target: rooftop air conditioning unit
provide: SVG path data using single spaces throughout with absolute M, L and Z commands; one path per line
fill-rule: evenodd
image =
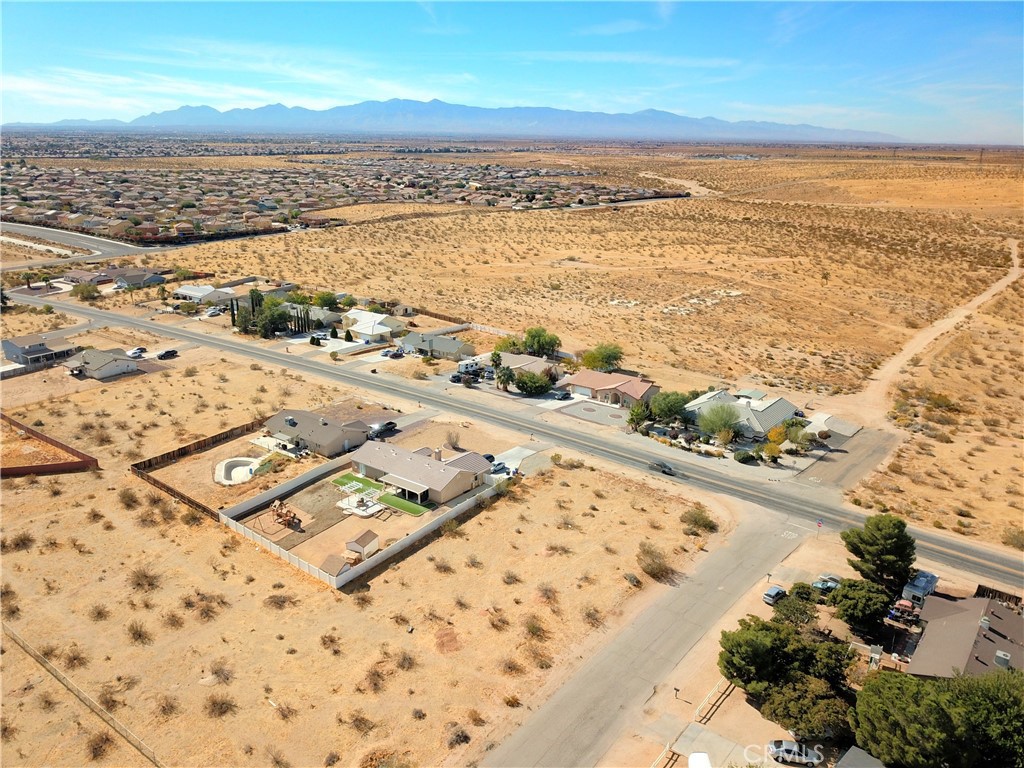
M 995 652 L 995 657 L 994 659 L 996 666 L 1009 669 L 1010 665 L 1010 653 L 1008 652 L 999 650 Z

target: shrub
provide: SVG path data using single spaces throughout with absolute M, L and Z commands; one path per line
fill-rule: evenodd
M 510 657 L 503 660 L 500 665 L 500 669 L 504 674 L 513 675 L 517 675 L 521 674 L 525 671 L 523 666 L 518 661 Z
M 194 509 L 188 509 L 179 518 L 182 523 L 191 527 L 197 527 L 203 523 L 203 514 Z
M 557 602 L 558 596 L 557 590 L 550 584 L 546 583 L 541 583 L 537 589 L 539 595 L 544 602 L 551 604 Z
M 426 713 L 421 709 L 417 708 L 412 710 L 412 717 L 417 720 L 422 720 L 426 718 Z
M 1009 526 L 1004 532 L 1002 538 L 1002 542 L 1006 545 L 1020 550 L 1024 550 L 1024 529 L 1018 526 Z
M 434 563 L 434 567 L 437 572 L 445 574 L 450 574 L 454 572 L 454 568 L 446 560 L 442 559 L 437 559 Z
M 521 578 L 514 572 L 508 569 L 503 576 L 503 582 L 507 585 L 513 585 L 521 582 Z
M 512 708 L 517 708 L 522 706 L 520 699 L 514 695 L 510 695 L 505 697 L 504 698 L 504 702 L 507 707 Z
M 339 715 L 338 719 L 340 723 L 349 725 L 360 734 L 364 736 L 372 731 L 376 727 L 376 723 L 368 718 L 361 710 L 355 710 L 349 714 L 347 722 Z
M 718 523 L 710 515 L 702 504 L 697 504 L 692 508 L 683 512 L 680 516 L 680 522 L 693 527 L 697 529 L 711 533 L 718 531 L 719 527 Z
M 105 756 L 114 744 L 114 740 L 111 734 L 107 731 L 101 731 L 93 734 L 87 741 L 87 752 L 91 761 L 95 761 L 100 759 Z M 85 284 L 81 284 L 75 287 L 80 287 Z
M 596 628 L 601 626 L 604 622 L 604 618 L 599 609 L 594 606 L 588 606 L 583 609 L 582 614 L 585 621 L 592 627 Z
M 66 668 L 72 670 L 84 667 L 88 664 L 88 658 L 78 646 L 74 644 L 67 649 L 63 655 L 63 660 Z
M 446 520 L 441 527 L 441 531 L 443 536 L 451 538 L 462 538 L 466 535 L 464 531 L 456 520 Z
M 475 554 L 471 554 L 467 556 L 466 566 L 470 568 L 481 568 L 483 564 Z
M 642 541 L 638 547 L 637 560 L 640 567 L 647 575 L 657 580 L 664 580 L 673 575 L 674 570 L 668 562 L 666 554 L 659 548 L 647 541 Z
M 405 671 L 411 671 L 417 664 L 415 657 L 407 651 L 402 651 L 399 655 L 395 662 L 398 669 Z
M 749 464 L 756 463 L 756 459 L 750 451 L 740 450 L 735 452 L 733 456 L 734 460 L 742 464 Z
M 141 566 L 132 570 L 129 575 L 129 583 L 135 591 L 152 592 L 160 586 L 161 577 L 146 566 Z
M 118 499 L 123 506 L 129 510 L 133 510 L 139 506 L 141 502 L 136 492 L 131 488 L 122 488 L 118 493 Z
M 177 714 L 180 710 L 180 706 L 177 698 L 164 694 L 158 698 L 157 705 L 157 710 L 158 714 L 165 717 L 169 717 Z
M 31 548 L 35 543 L 34 536 L 28 532 L 24 531 L 15 535 L 9 542 L 7 539 L 0 540 L 0 551 L 4 552 L 17 551 L 25 551 Z
M 528 636 L 541 641 L 546 640 L 550 635 L 541 620 L 536 614 L 530 614 L 524 618 L 524 627 Z
M 110 612 L 108 608 L 101 604 L 96 604 L 89 609 L 89 618 L 93 621 L 103 621 L 110 617 Z
M 447 742 L 448 749 L 453 749 L 458 746 L 467 744 L 471 741 L 471 737 L 461 726 L 453 725 L 450 729 L 450 733 Z
M 127 625 L 126 629 L 130 639 L 133 644 L 144 645 L 152 644 L 153 639 L 151 634 L 141 622 L 137 620 L 133 620 Z
M 5 716 L 0 719 L 0 741 L 5 743 L 13 739 L 17 734 L 20 729 L 10 722 Z
M 228 685 L 234 678 L 234 672 L 228 667 L 226 659 L 221 658 L 213 662 L 210 669 L 211 675 L 221 684 Z
M 239 708 L 234 699 L 227 695 L 214 693 L 209 695 L 206 701 L 205 710 L 208 717 L 213 718 L 221 718 L 237 712 Z

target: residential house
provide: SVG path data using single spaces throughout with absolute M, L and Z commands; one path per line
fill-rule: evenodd
M 154 273 L 142 270 L 137 271 L 126 271 L 118 275 L 114 280 L 115 287 L 123 289 L 131 287 L 134 288 L 140 288 L 164 284 L 167 280 L 162 276 Z
M 510 368 L 514 372 L 526 371 L 545 376 L 550 369 L 558 380 L 564 375 L 564 368 L 556 361 L 550 361 L 540 357 L 530 355 L 501 352 L 501 366 Z M 476 359 L 482 365 L 486 366 L 490 365 L 490 355 L 478 355 Z
M 432 502 L 439 505 L 447 502 L 482 485 L 491 468 L 491 464 L 479 454 L 468 452 L 446 462 L 441 460 L 439 450 L 432 452 L 428 449 L 414 452 L 389 443 L 377 442 L 367 442 L 351 454 L 353 468 L 360 474 L 390 487 L 394 493 L 417 503 Z
M 98 285 L 105 282 L 109 282 L 109 278 L 100 273 L 78 269 L 71 269 L 64 273 L 62 279 L 67 282 L 74 284 L 87 284 Z
M 374 342 L 387 342 L 393 337 L 394 333 L 405 329 L 406 324 L 403 320 L 385 315 L 358 309 L 351 309 L 341 317 L 342 330 L 350 332 L 354 340 Z
M 686 410 L 696 418 L 704 411 L 717 405 L 727 404 L 733 406 L 739 417 L 733 429 L 748 438 L 764 438 L 771 429 L 794 417 L 797 407 L 782 397 L 770 397 L 757 390 L 746 391 L 747 395 L 754 394 L 761 395 L 756 400 L 748 396 L 740 397 L 731 394 L 725 390 L 714 390 L 698 397 L 686 405 Z
M 412 331 L 401 339 L 401 345 L 407 352 L 430 357 L 449 359 L 458 362 L 474 356 L 476 352 L 475 348 L 469 343 L 463 342 L 454 337 L 430 335 Z
M 30 334 L 24 336 L 0 339 L 5 358 L 11 362 L 26 365 L 37 365 L 56 362 L 70 357 L 80 350 L 81 346 L 65 342 L 61 340 L 51 341 L 47 340 L 45 336 L 40 334 Z
M 301 315 L 305 311 L 309 312 L 310 320 L 315 324 L 319 323 L 319 327 L 331 327 L 332 325 L 341 321 L 343 316 L 342 313 L 322 307 L 314 305 L 302 305 L 286 302 L 281 306 L 292 314 L 296 314 Z
M 922 633 L 907 670 L 910 675 L 932 678 L 951 678 L 961 673 L 972 676 L 980 675 L 1001 669 L 1024 669 L 1024 621 L 1013 608 L 1005 607 L 995 599 L 976 597 L 959 600 L 933 594 L 926 599 L 920 615 Z
M 306 449 L 329 458 L 362 445 L 366 442 L 370 427 L 359 420 L 344 423 L 304 410 L 285 409 L 274 415 L 264 423 L 264 429 L 275 439 L 300 449 Z
M 189 301 L 199 304 L 225 304 L 235 297 L 234 291 L 230 289 L 218 289 L 208 285 L 181 285 L 174 290 L 172 298 L 179 301 Z
M 106 350 L 86 349 L 78 354 L 65 360 L 62 365 L 69 369 L 70 373 L 98 380 L 104 380 L 128 373 L 132 373 L 138 370 L 136 361 L 128 358 L 124 351 L 119 349 Z
M 591 370 L 582 370 L 569 377 L 559 386 L 567 388 L 574 394 L 579 394 L 604 403 L 628 408 L 641 401 L 647 402 L 660 391 L 660 387 L 644 377 L 625 374 L 609 373 Z
M 320 213 L 314 212 L 308 212 L 302 214 L 298 217 L 298 221 L 305 226 L 312 228 L 321 228 L 329 226 L 331 222 L 330 218 Z
M 106 233 L 111 236 L 117 236 L 124 235 L 130 229 L 134 227 L 131 221 L 124 219 L 120 219 L 118 220 L 111 220 L 106 227 Z

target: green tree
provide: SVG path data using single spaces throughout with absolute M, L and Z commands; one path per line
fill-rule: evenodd
M 166 299 L 167 295 L 167 289 L 163 284 L 159 284 L 157 290 L 157 295 L 158 299 L 162 301 Z
M 653 416 L 660 420 L 669 420 L 682 417 L 686 414 L 685 407 L 690 400 L 687 394 L 673 391 L 660 391 L 651 398 L 650 405 Z
M 337 327 L 332 326 L 329 334 L 330 338 L 335 339 L 337 339 L 339 335 Z
M 739 420 L 739 412 L 733 405 L 726 403 L 721 403 L 709 407 L 701 411 L 697 418 L 697 424 L 702 433 L 709 435 L 716 435 L 724 429 L 731 429 Z
M 496 368 L 495 375 L 496 384 L 504 391 L 508 391 L 508 387 L 515 383 L 516 375 L 512 368 L 503 365 Z
M 92 301 L 100 298 L 100 292 L 97 286 L 89 283 L 78 283 L 70 290 L 70 296 L 77 298 L 83 301 Z
M 307 305 L 311 303 L 311 299 L 309 295 L 299 290 L 290 291 L 286 296 L 286 301 L 293 304 L 300 305 Z
M 33 272 L 23 272 L 20 276 L 21 280 L 25 281 L 26 288 L 31 289 L 31 282 L 37 278 L 37 274 Z
M 1 286 L 0 288 L 0 307 L 7 307 L 9 303 L 9 298 Z
M 494 350 L 499 353 L 504 352 L 515 354 L 522 354 L 525 350 L 524 342 L 522 338 L 514 335 L 509 335 L 499 339 L 494 346 Z
M 247 306 L 243 305 L 239 305 L 236 313 L 234 326 L 242 333 L 250 333 L 253 319 L 251 309 Z
M 842 532 L 841 537 L 847 549 L 856 558 L 847 560 L 852 567 L 866 579 L 881 586 L 893 597 L 901 594 L 903 586 L 914 576 L 913 564 L 916 558 L 915 540 L 907 533 L 905 520 L 890 514 L 880 514 L 869 517 L 862 528 L 854 528 Z
M 523 342 L 526 352 L 529 354 L 541 357 L 547 357 L 552 356 L 561 347 L 561 341 L 558 336 L 548 332 L 542 327 L 538 326 L 526 329 L 524 336 Z
M 794 626 L 779 622 L 770 622 L 751 615 L 740 619 L 738 630 L 722 632 L 718 666 L 723 675 L 738 687 L 743 689 L 754 699 L 763 700 L 770 689 L 790 680 L 805 667 L 809 660 L 810 652 Z
M 489 361 L 491 366 L 497 371 L 502 365 L 502 356 L 500 351 L 494 350 L 490 355 Z
M 816 623 L 818 615 L 816 603 L 809 592 L 810 586 L 803 583 L 798 583 L 793 585 L 790 592 L 773 606 L 773 621 L 789 624 L 796 627 L 804 627 Z M 807 586 L 807 590 L 798 589 Z
M 345 308 L 350 308 L 354 307 L 358 303 L 355 297 L 351 295 L 347 295 L 340 301 L 340 305 Z
M 811 645 L 811 654 L 804 669 L 809 675 L 825 680 L 838 689 L 847 687 L 847 674 L 856 662 L 856 656 L 847 643 L 838 640 L 817 638 Z
M 330 310 L 334 310 L 338 308 L 339 304 L 336 294 L 331 291 L 322 291 L 316 293 L 312 299 L 312 303 L 316 306 Z
M 347 342 L 352 342 L 353 340 L 353 336 L 350 329 L 346 329 L 344 335 L 344 340 Z
M 829 597 L 829 604 L 836 607 L 836 616 L 853 628 L 871 632 L 880 628 L 892 602 L 892 598 L 885 588 L 872 582 L 864 580 L 844 579 L 840 585 Z
M 552 385 L 549 379 L 545 376 L 529 371 L 519 371 L 515 373 L 514 386 L 523 394 L 530 397 L 542 395 L 550 391 Z
M 633 431 L 637 431 L 642 425 L 650 419 L 651 413 L 650 408 L 646 402 L 642 400 L 638 400 L 631 406 L 627 420 L 627 424 Z
M 793 681 L 771 690 L 761 708 L 761 715 L 802 736 L 811 739 L 824 736 L 828 731 L 840 739 L 849 733 L 848 715 L 849 704 L 841 698 L 827 681 L 806 675 L 798 675 Z
M 848 717 L 858 745 L 886 764 L 914 768 L 930 768 L 943 765 L 966 765 L 957 753 L 953 737 L 954 723 L 950 716 L 948 699 L 934 682 L 907 675 L 875 670 L 867 678 Z
M 583 353 L 581 357 L 581 364 L 587 368 L 600 371 L 611 371 L 619 366 L 624 356 L 621 346 L 614 343 L 602 343 Z
M 184 301 L 179 304 L 179 311 L 187 315 L 195 314 L 198 310 L 199 306 L 194 302 L 188 301 Z
M 387 310 L 382 306 L 376 303 L 373 303 L 367 306 L 367 311 L 378 314 L 387 314 Z
M 762 455 L 767 459 L 771 461 L 777 460 L 781 453 L 781 449 L 778 443 L 770 442 L 763 446 L 762 451 Z
M 955 724 L 961 756 L 979 766 L 1008 766 L 1012 768 L 1024 768 L 1024 702 L 1024 673 L 1020 670 L 1000 670 L 979 676 L 958 676 L 939 684 L 949 692 L 953 705 L 952 718 Z

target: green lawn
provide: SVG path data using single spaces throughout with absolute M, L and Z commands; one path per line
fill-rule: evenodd
M 414 516 L 419 516 L 426 512 L 428 508 L 392 494 L 383 494 L 378 497 L 379 502 L 393 508 Z
M 361 491 L 376 490 L 381 490 L 383 485 L 374 481 L 348 473 L 332 481 L 332 482 L 340 487 L 343 487 L 353 482 L 358 483 L 361 487 Z

